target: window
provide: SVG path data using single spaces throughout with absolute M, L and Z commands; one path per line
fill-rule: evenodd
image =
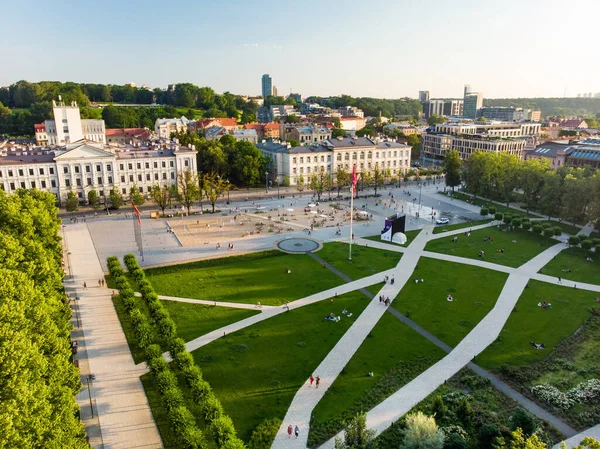
M 294 176 L 297 172 L 297 170 L 294 166 L 293 171 Z
M 113 180 L 112 182 L 112 176 L 109 176 L 108 179 L 108 183 L 111 184 L 112 184 Z
M 80 169 L 79 166 L 75 166 L 74 169 L 74 170 L 76 174 L 80 173 Z
M 89 165 L 85 167 L 85 169 L 86 173 L 90 173 L 91 172 L 91 168 Z
M 162 161 L 162 168 L 166 168 L 166 162 L 164 161 Z
M 128 169 L 131 170 L 133 169 L 133 166 L 130 162 L 128 165 Z
M 121 163 L 119 166 L 120 170 L 124 170 L 124 164 Z
M 145 164 L 145 168 L 148 169 L 150 168 L 150 166 L 149 162 L 146 162 Z
M 307 163 L 310 163 L 311 162 L 311 158 L 309 157 L 307 157 Z
M 300 162 L 301 164 L 304 163 L 304 158 L 302 157 L 300 157 Z
M 39 171 L 40 175 L 44 175 L 44 168 L 40 168 Z
M 142 180 L 142 175 L 140 174 L 138 174 L 138 182 L 141 182 Z
M 357 160 L 357 156 L 358 156 L 356 152 L 355 151 L 352 155 L 352 159 L 355 160 Z
M 141 163 L 137 163 L 136 167 L 137 165 L 137 169 L 141 169 Z
M 51 180 L 51 186 L 52 188 L 56 188 L 56 182 L 55 180 Z
M 342 160 L 342 156 L 343 155 L 339 154 L 337 156 L 337 161 L 341 161 Z
M 29 170 L 29 175 L 32 176 L 34 175 L 34 171 L 31 167 Z
M 129 175 L 129 181 L 132 182 L 134 181 L 133 175 Z
M 66 175 L 68 172 L 68 167 L 66 166 L 64 168 L 63 166 L 63 171 Z
M 13 172 L 12 170 L 8 170 L 8 177 L 13 177 Z
M 350 159 L 350 155 L 349 153 L 345 153 L 345 157 L 344 158 L 345 160 L 349 160 Z
M 77 186 L 81 186 L 81 179 L 77 178 L 76 180 L 76 184 Z
M 184 162 L 184 166 L 187 167 L 189 166 L 189 160 L 186 159 Z
M 153 164 L 153 166 L 155 169 L 158 168 L 158 162 L 155 161 Z
M 154 180 L 158 180 L 159 178 L 158 173 L 155 173 L 154 176 Z
M 54 175 L 54 168 L 52 167 L 49 168 L 49 173 L 52 175 Z
M 304 173 L 304 168 L 302 167 L 300 167 L 300 172 L 301 174 Z
M 162 179 L 165 180 L 167 179 L 167 174 L 165 173 L 163 173 Z
M 20 185 L 23 190 L 24 188 L 25 190 L 26 186 L 25 182 L 21 182 Z
M 18 172 L 19 176 L 23 176 L 24 174 L 23 169 L 19 169 Z
M 92 179 L 93 178 L 89 177 L 87 179 L 87 184 L 88 186 L 92 185 Z
M 174 161 L 170 161 L 170 166 L 171 168 L 174 167 Z
M 297 159 L 295 156 L 293 159 L 293 163 L 296 164 L 297 163 Z
M 311 173 L 311 167 L 307 167 L 307 173 Z
M 34 189 L 36 188 L 36 185 L 34 181 L 32 181 L 31 184 L 31 188 Z
M 143 193 L 143 188 L 141 185 L 139 188 L 139 192 L 142 193 Z
M 103 197 L 104 196 L 104 192 L 102 191 L 100 191 L 99 194 L 99 196 Z
M 150 175 L 151 174 L 146 174 L 146 181 L 150 181 L 151 180 Z
M 13 192 L 15 189 L 15 185 L 12 181 L 10 184 L 10 188 Z
M 98 177 L 97 179 L 97 183 L 100 185 L 104 184 L 103 183 L 102 177 Z
M 107 171 L 111 172 L 112 170 L 112 165 L 108 164 L 106 168 L 107 168 Z
M 126 188 L 122 188 L 122 194 L 126 194 Z
M 45 189 L 47 187 L 46 182 L 47 181 L 42 180 L 41 183 L 41 187 Z
M 174 181 L 175 177 L 175 172 L 171 172 L 171 179 L 173 179 Z

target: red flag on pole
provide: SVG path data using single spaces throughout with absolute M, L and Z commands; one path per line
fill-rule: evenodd
M 134 203 L 132 203 L 133 208 L 137 218 L 138 223 L 141 227 L 141 218 L 140 213 L 138 209 Z
M 354 163 L 353 167 L 352 178 L 352 192 L 355 193 L 357 181 L 356 169 L 356 165 Z

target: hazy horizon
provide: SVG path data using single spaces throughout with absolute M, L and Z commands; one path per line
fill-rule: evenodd
M 565 97 L 575 97 L 579 94 L 600 92 L 599 60 L 572 63 L 573 46 L 596 41 L 594 18 L 600 13 L 600 4 L 592 0 L 575 0 L 567 10 L 559 0 L 497 3 L 466 0 L 452 2 L 428 1 L 417 4 L 404 1 L 380 2 L 372 5 L 356 1 L 343 1 L 286 3 L 270 1 L 229 1 L 226 8 L 220 4 L 183 4 L 180 8 L 163 11 L 165 4 L 152 0 L 144 3 L 107 1 L 102 3 L 72 3 L 62 0 L 47 5 L 26 0 L 4 5 L 5 25 L 4 42 L 0 47 L 0 58 L 5 68 L 0 74 L 0 85 L 5 86 L 22 79 L 33 82 L 49 80 L 122 85 L 131 82 L 165 89 L 168 84 L 186 82 L 243 95 L 260 95 L 261 75 L 269 72 L 281 96 L 296 91 L 304 96 L 331 96 L 346 94 L 358 97 L 396 98 L 417 98 L 418 90 L 429 90 L 432 98 L 461 98 L 465 83 L 488 98 Z

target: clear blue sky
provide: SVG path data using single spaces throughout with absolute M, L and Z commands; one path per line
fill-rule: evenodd
M 419 90 L 430 90 L 432 97 L 461 97 L 464 83 L 488 97 L 563 96 L 566 85 L 568 97 L 585 92 L 600 92 L 600 60 L 593 50 L 599 46 L 599 0 L 474 0 L 384 0 L 372 1 L 252 0 L 228 1 L 204 0 L 177 2 L 148 0 L 56 1 L 2 0 L 0 10 L 3 17 L 0 44 L 0 85 L 7 85 L 23 78 L 30 81 L 51 80 L 124 84 L 128 82 L 164 88 L 168 83 L 187 82 L 214 87 L 215 91 L 259 95 L 261 74 L 270 73 L 281 95 L 292 91 L 307 95 L 350 95 L 394 98 L 407 96 L 416 97 Z

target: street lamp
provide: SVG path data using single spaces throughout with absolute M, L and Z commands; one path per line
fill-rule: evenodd
M 266 171 L 265 174 L 265 181 L 266 193 L 268 193 L 268 171 Z
M 280 196 L 280 187 L 279 174 L 277 174 L 276 178 L 278 190 L 278 199 L 282 198 Z
M 228 193 L 227 203 L 229 206 L 230 202 L 230 182 L 227 178 L 226 182 L 227 186 L 227 195 Z

